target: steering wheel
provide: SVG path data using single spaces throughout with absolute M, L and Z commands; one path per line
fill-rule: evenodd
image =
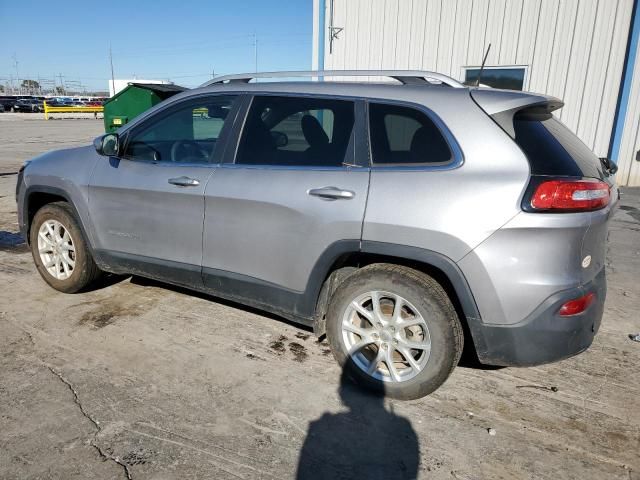
M 196 157 L 199 160 L 208 159 L 208 152 L 195 141 L 191 140 L 178 140 L 172 145 L 170 155 L 171 153 L 171 161 L 176 162 L 184 161 L 192 157 Z
M 139 142 L 133 141 L 127 148 L 127 152 L 131 154 L 133 157 L 147 160 L 160 161 L 161 155 L 159 151 L 150 145 L 143 142 Z

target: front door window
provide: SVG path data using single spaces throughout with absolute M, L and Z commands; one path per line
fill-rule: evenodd
M 211 163 L 215 155 L 217 142 L 221 134 L 222 129 L 233 105 L 235 97 L 231 96 L 214 96 L 189 101 L 182 103 L 162 114 L 157 119 L 154 117 L 133 131 L 127 143 L 124 157 L 131 160 L 139 160 L 180 163 Z

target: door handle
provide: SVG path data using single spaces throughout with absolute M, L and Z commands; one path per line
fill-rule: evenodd
M 321 199 L 328 200 L 347 199 L 351 199 L 355 197 L 355 192 L 349 190 L 345 190 L 332 186 L 318 188 L 307 190 L 308 195 L 320 197 Z
M 168 179 L 168 183 L 171 184 L 183 187 L 192 186 L 196 186 L 200 185 L 200 184 L 199 180 L 192 178 L 184 176 L 173 178 Z

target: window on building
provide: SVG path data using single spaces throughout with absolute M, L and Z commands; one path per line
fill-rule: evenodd
M 253 100 L 242 135 L 235 164 L 294 166 L 315 166 L 338 167 L 343 165 L 354 124 L 354 103 L 350 101 L 303 97 L 292 97 L 258 96 Z
M 442 165 L 451 162 L 452 154 L 448 144 L 438 127 L 425 113 L 413 108 L 395 105 L 370 103 L 369 107 L 372 160 L 374 165 L 403 166 L 432 165 Z
M 522 66 L 506 67 L 501 67 L 485 66 L 480 80 L 480 84 L 495 88 L 517 90 L 523 90 L 524 86 L 526 71 L 526 67 Z M 464 83 L 467 85 L 475 85 L 481 70 L 479 67 L 465 67 L 465 78 Z

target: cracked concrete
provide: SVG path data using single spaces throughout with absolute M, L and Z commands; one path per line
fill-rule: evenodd
M 15 176 L 0 176 L 0 232 L 11 234 L 0 238 L 0 479 L 123 479 L 217 478 L 222 479 L 295 478 L 299 457 L 311 422 L 346 411 L 338 393 L 340 372 L 324 344 L 319 344 L 304 330 L 249 309 L 136 278 L 117 280 L 94 291 L 72 296 L 55 292 L 39 279 L 28 250 L 14 241 L 17 230 L 13 192 Z M 385 401 L 384 408 L 409 421 L 419 443 L 419 479 L 601 479 L 640 480 L 640 383 L 636 381 L 640 367 L 640 345 L 626 336 L 640 330 L 640 224 L 633 214 L 640 209 L 640 190 L 628 190 L 612 224 L 609 239 L 608 297 L 602 326 L 593 346 L 582 355 L 554 364 L 531 368 L 484 370 L 459 366 L 445 385 L 430 397 L 410 402 Z M 25 156 L 56 146 L 53 141 L 88 141 L 100 132 L 100 122 L 80 121 L 32 122 L 22 125 L 0 124 L 0 173 L 14 170 Z M 367 426 L 353 417 L 347 417 L 349 430 L 359 431 Z M 20 138 L 42 140 L 23 147 Z M 373 414 L 368 422 L 375 427 L 378 418 Z M 296 362 L 300 350 L 307 356 Z M 96 455 L 98 444 L 104 455 Z
M 56 371 L 52 366 L 47 366 L 47 367 L 51 373 L 59 378 L 61 382 L 67 386 L 74 396 L 74 400 L 84 417 L 86 418 L 94 424 L 96 431 L 93 437 L 90 441 L 90 445 L 96 449 L 99 454 L 103 459 L 112 461 L 122 467 L 128 480 L 133 480 L 130 471 L 129 466 L 117 457 L 106 452 L 96 441 L 102 429 L 99 422 L 95 419 L 86 411 L 81 402 L 77 391 L 69 380 L 64 377 L 61 372 Z M 33 340 L 31 336 L 29 337 Z

